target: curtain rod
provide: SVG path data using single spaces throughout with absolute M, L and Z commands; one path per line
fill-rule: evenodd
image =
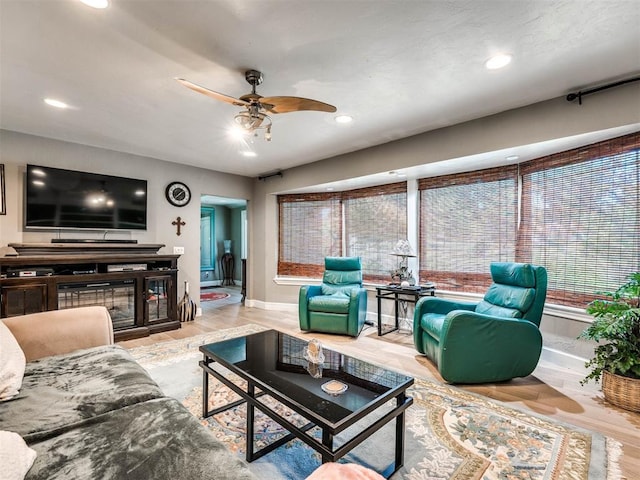
M 573 100 L 578 99 L 580 105 L 582 105 L 582 98 L 583 96 L 598 92 L 607 89 L 616 87 L 625 84 L 633 82 L 640 81 L 640 76 L 608 84 L 598 87 L 596 87 L 586 90 L 568 94 L 566 98 L 567 101 L 575 101 Z
M 279 177 L 283 177 L 283 173 L 281 171 L 277 171 L 272 173 L 262 175 L 257 177 L 259 181 L 265 181 L 269 178 L 277 176 Z

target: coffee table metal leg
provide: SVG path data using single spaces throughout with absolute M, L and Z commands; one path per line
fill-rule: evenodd
M 399 328 L 399 298 L 398 293 L 394 293 L 394 303 L 395 323 L 395 330 L 397 331 Z
M 404 410 L 396 419 L 396 429 L 395 436 L 396 434 L 395 457 L 395 469 L 396 471 L 403 466 L 404 460 L 404 442 L 405 420 L 405 415 Z M 407 398 L 404 392 L 398 396 L 396 400 L 396 403 L 398 407 L 404 403 Z
M 203 369 L 203 402 L 202 407 L 203 415 L 202 413 L 203 418 L 207 418 L 208 414 L 209 414 L 208 409 L 208 400 L 209 380 L 208 375 L 209 375 L 207 371 Z
M 323 428 L 322 435 L 322 443 L 329 451 L 333 451 L 333 435 L 324 429 Z M 325 463 L 334 461 L 336 460 L 323 454 L 322 457 L 322 463 Z
M 251 401 L 247 401 L 246 426 L 246 458 L 247 462 L 251 462 L 253 460 L 254 428 L 254 405 Z M 247 387 L 247 393 L 249 397 L 255 398 L 255 385 L 249 381 Z
M 378 336 L 382 336 L 382 323 L 381 302 L 381 298 L 379 294 L 377 296 L 377 324 Z

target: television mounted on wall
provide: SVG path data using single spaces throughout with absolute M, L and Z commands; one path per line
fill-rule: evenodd
M 32 229 L 44 228 L 65 229 L 114 230 L 147 230 L 147 181 L 136 179 L 32 165 L 27 165 L 25 192 L 25 228 Z

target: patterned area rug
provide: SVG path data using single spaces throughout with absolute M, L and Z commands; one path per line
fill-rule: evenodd
M 202 302 L 220 300 L 231 297 L 228 293 L 220 292 L 212 292 L 202 291 L 200 295 L 200 301 Z
M 496 401 L 449 386 L 417 378 L 409 393 L 415 401 L 406 414 L 405 451 L 405 466 L 391 478 L 409 480 L 446 479 L 593 480 L 620 478 L 616 461 L 620 454 L 620 444 L 601 435 L 512 408 Z M 202 406 L 202 372 L 198 365 L 198 345 L 264 330 L 260 325 L 249 325 L 185 339 L 132 349 L 131 353 L 150 373 L 166 393 L 179 399 L 199 419 Z M 249 465 L 260 479 L 303 479 L 320 464 L 319 456 L 301 441 L 294 440 Z M 232 451 L 244 457 L 245 407 L 239 406 L 201 422 Z M 392 461 L 394 433 L 392 424 L 386 426 L 344 458 L 381 471 Z M 262 414 L 256 414 L 256 445 L 265 445 L 285 434 L 280 426 Z M 235 399 L 235 394 L 211 377 L 210 384 L 211 405 L 223 405 Z M 295 420 L 295 415 L 273 399 L 265 398 L 283 415 Z M 313 428 L 309 435 L 320 435 Z M 353 434 L 347 431 L 344 438 L 348 438 Z

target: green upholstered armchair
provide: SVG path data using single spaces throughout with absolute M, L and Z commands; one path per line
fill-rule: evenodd
M 416 305 L 414 317 L 414 341 L 416 349 L 434 362 L 443 378 L 450 383 L 482 383 L 502 381 L 531 374 L 537 365 L 542 350 L 542 336 L 539 330 L 547 289 L 547 273 L 543 267 L 520 263 L 492 263 L 490 269 L 493 283 L 480 303 L 450 301 L 441 298 L 427 297 L 420 299 Z
M 367 295 L 366 291 L 362 286 L 362 270 L 360 257 L 326 257 L 322 284 L 302 286 L 299 293 L 299 318 L 301 330 L 329 333 L 344 334 L 357 337 L 362 329 L 366 317 Z

